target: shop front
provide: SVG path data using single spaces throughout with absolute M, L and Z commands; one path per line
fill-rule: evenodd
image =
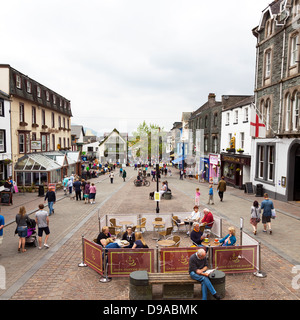
M 217 185 L 220 177 L 220 155 L 218 154 L 210 154 L 209 157 L 209 182 Z
M 40 185 L 43 185 L 51 183 L 58 183 L 62 181 L 64 176 L 74 174 L 80 175 L 81 170 L 80 166 L 81 162 L 79 152 L 70 152 L 66 153 L 58 152 L 48 152 L 44 153 L 37 153 L 27 154 L 18 160 L 14 169 L 14 179 L 19 187 L 30 187 L 34 188 Z
M 250 174 L 251 156 L 245 155 L 222 153 L 221 156 L 221 173 L 228 185 L 234 186 L 234 187 L 242 189 L 244 183 L 250 181 Z
M 204 180 L 209 181 L 209 158 L 204 157 L 200 157 L 200 174 L 201 180 Z

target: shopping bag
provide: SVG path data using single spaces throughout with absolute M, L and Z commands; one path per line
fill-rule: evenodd
M 271 210 L 272 218 L 273 219 L 277 218 L 276 217 L 276 213 L 275 209 L 273 209 Z

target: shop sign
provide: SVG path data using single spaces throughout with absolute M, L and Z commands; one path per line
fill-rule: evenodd
M 258 246 L 236 246 L 230 247 L 226 247 L 213 247 L 213 258 L 212 262 L 213 264 L 213 268 L 218 268 L 218 270 L 229 273 L 236 273 L 253 272 L 257 270 L 256 265 L 257 267 L 257 256 Z
M 108 276 L 120 277 L 128 275 L 132 272 L 141 270 L 145 270 L 150 273 L 154 272 L 154 249 L 109 249 L 107 254 L 108 258 Z
M 179 273 L 188 272 L 189 268 L 189 262 L 190 256 L 196 252 L 199 248 L 197 247 L 190 247 L 188 248 L 183 248 L 178 250 L 178 248 L 173 249 L 169 248 L 167 248 L 161 249 L 160 254 L 160 272 L 163 273 Z
M 102 252 L 102 247 L 99 245 L 86 239 L 84 239 L 84 263 L 97 272 L 101 274 L 103 274 Z

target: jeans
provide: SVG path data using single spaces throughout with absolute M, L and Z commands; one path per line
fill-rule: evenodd
M 51 215 L 53 211 L 53 206 L 54 202 L 48 202 L 49 211 L 49 215 Z
M 201 282 L 202 296 L 202 300 L 207 300 L 207 289 L 210 291 L 212 295 L 216 294 L 216 291 L 210 281 L 208 277 L 201 275 L 196 274 L 193 270 L 190 274 L 191 278 L 200 282 Z

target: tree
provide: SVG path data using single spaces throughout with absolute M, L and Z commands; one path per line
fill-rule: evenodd
M 140 160 L 144 162 L 147 161 L 153 161 L 157 162 L 157 161 L 161 160 L 162 150 L 163 143 L 162 145 L 163 137 L 167 135 L 160 126 L 156 124 L 147 124 L 145 120 L 137 127 L 137 131 L 133 132 L 134 138 L 132 142 L 132 148 L 135 152 L 136 157 L 141 158 Z

